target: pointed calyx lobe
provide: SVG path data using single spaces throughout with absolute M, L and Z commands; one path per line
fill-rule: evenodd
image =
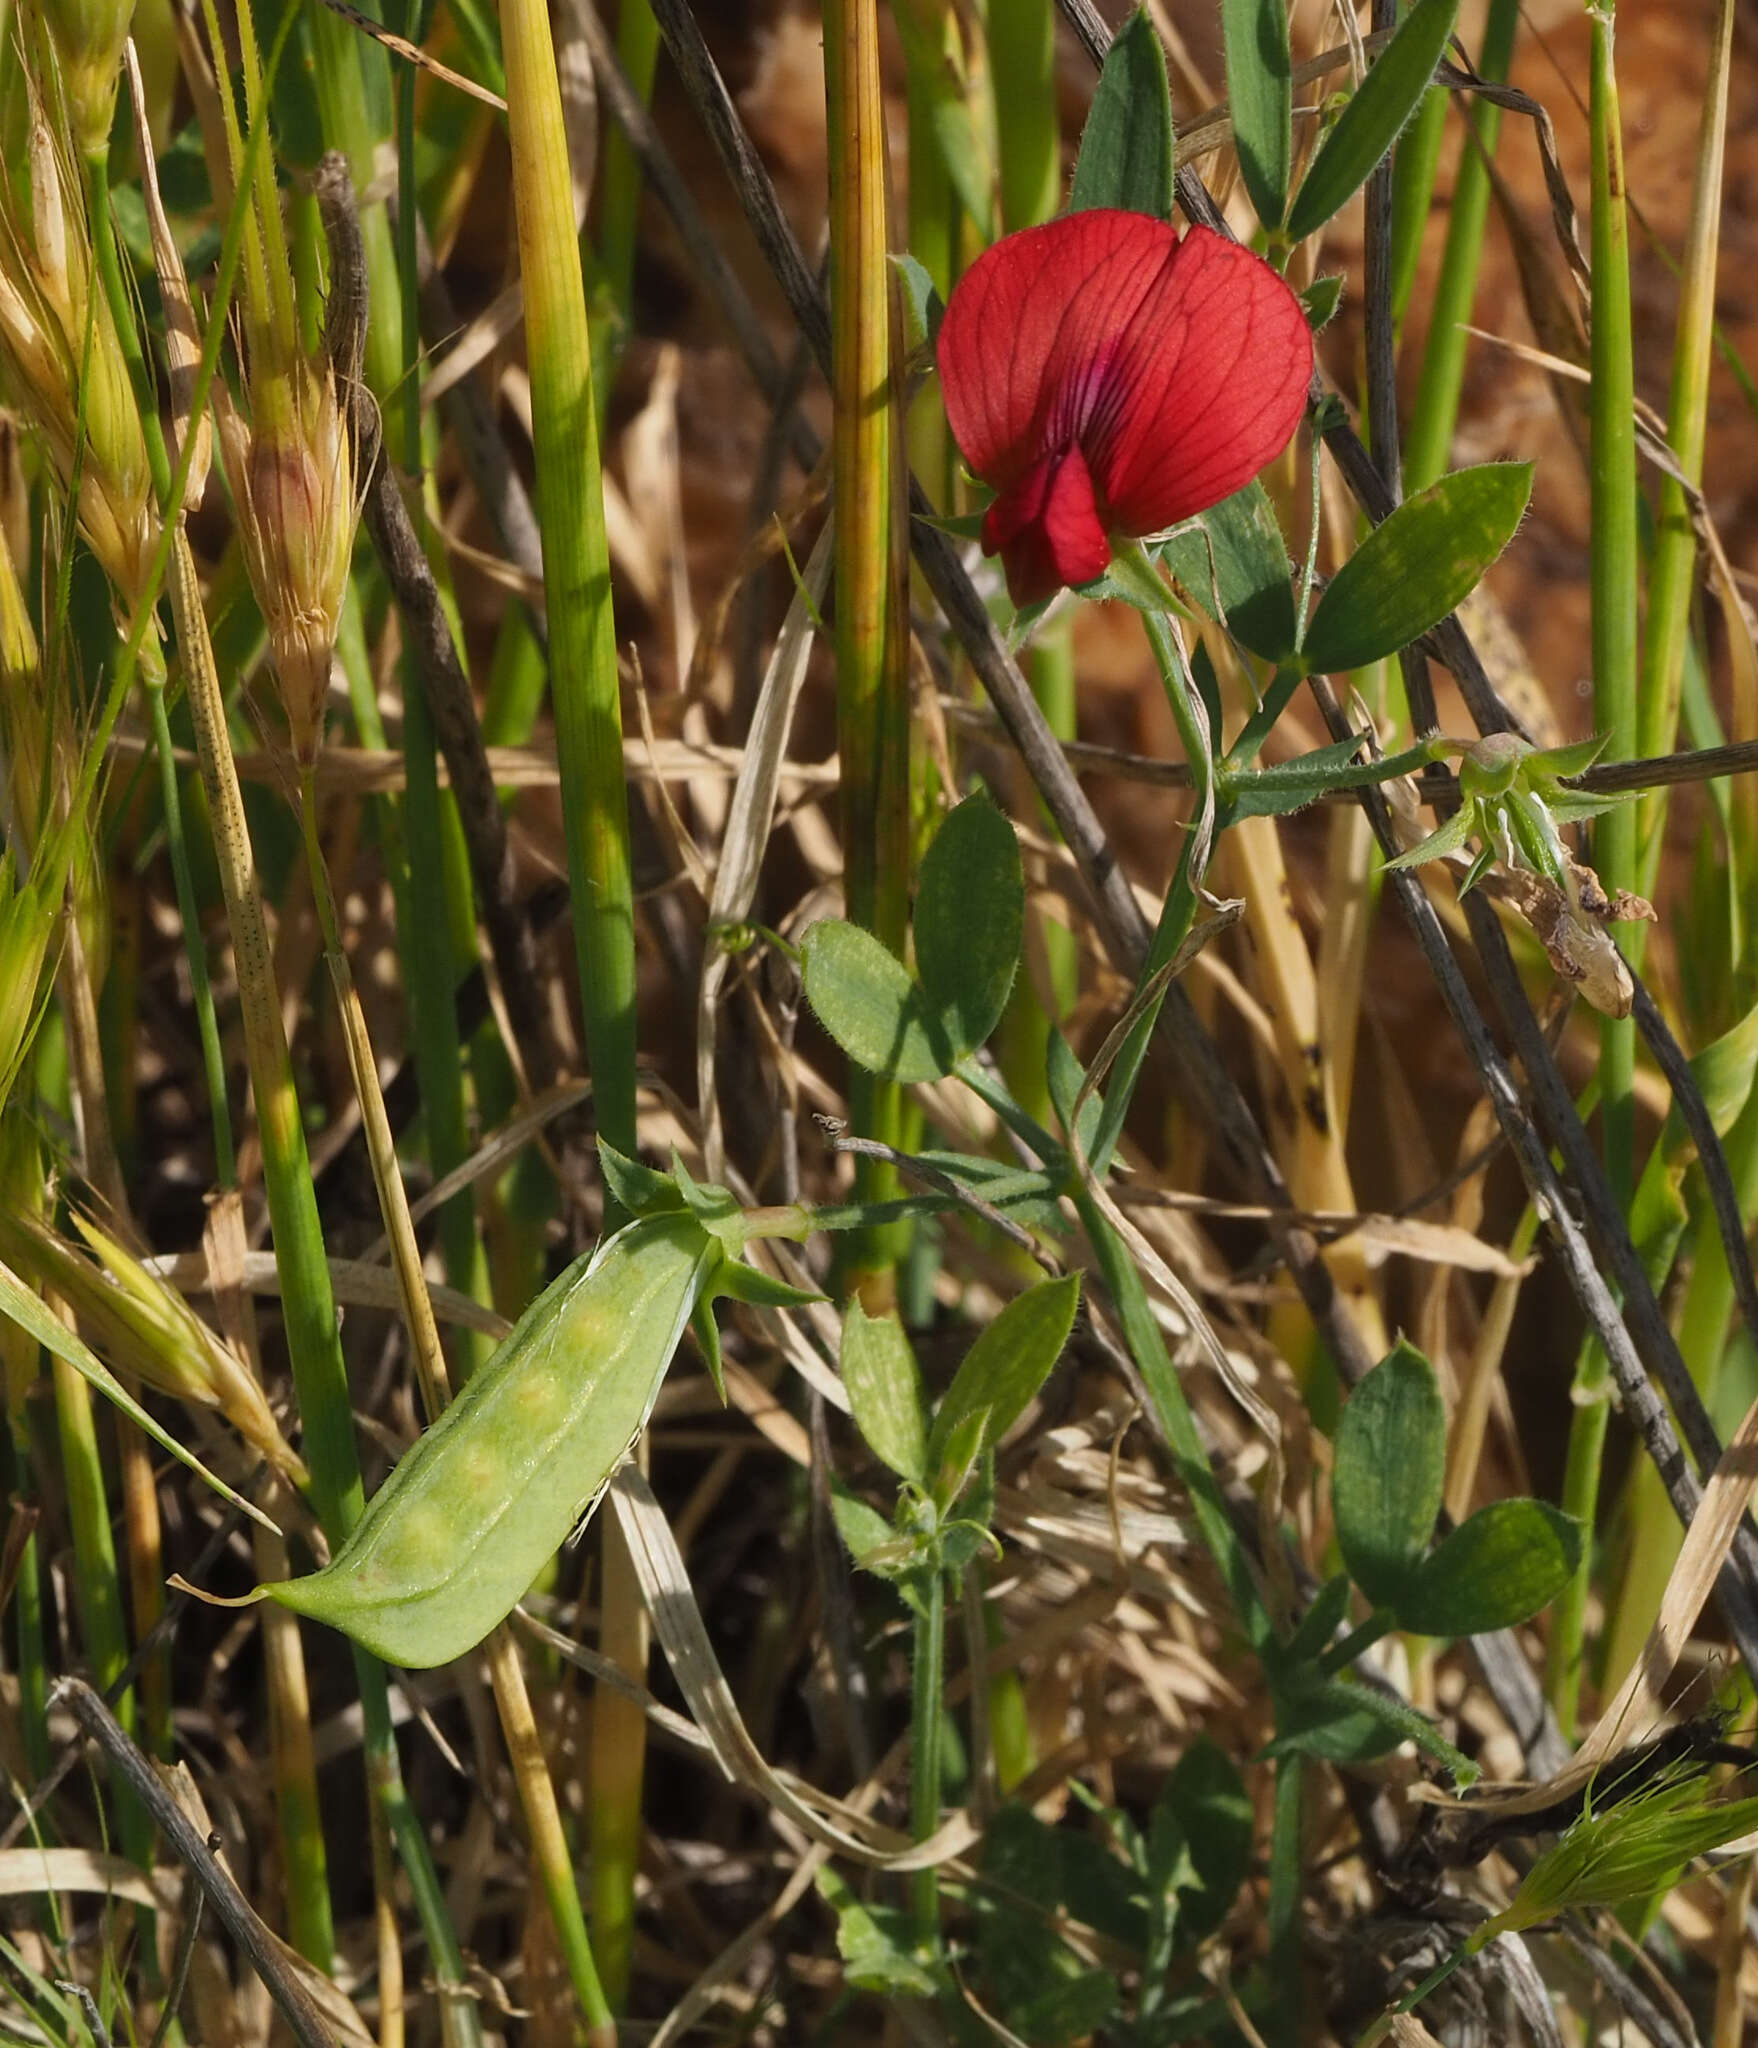
M 1238 490 L 1287 445 L 1301 416 L 1314 361 L 1310 329 L 1296 295 L 1263 259 L 1211 230 L 1194 226 L 1184 235 L 1149 215 L 1099 209 L 1074 213 L 999 240 L 971 267 L 952 294 L 939 334 L 938 361 L 949 422 L 969 468 L 998 492 L 983 524 L 984 548 L 1003 557 L 1011 595 L 1022 606 L 1101 575 L 1111 558 L 1111 534 L 1140 538 L 1194 516 Z

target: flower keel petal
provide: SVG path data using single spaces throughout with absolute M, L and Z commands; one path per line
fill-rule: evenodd
M 1078 446 L 1044 456 L 994 501 L 985 517 L 982 535 L 984 550 L 1003 557 L 1010 595 L 1020 607 L 1049 597 L 1062 587 L 1084 584 L 1103 574 L 1111 559 L 1111 548 L 1095 497 L 1092 478 Z

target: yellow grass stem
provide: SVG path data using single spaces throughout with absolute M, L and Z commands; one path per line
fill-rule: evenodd
M 259 1613 L 269 1718 L 269 1752 L 283 1855 L 288 1937 L 301 1954 L 326 1974 L 333 1968 L 335 1947 L 312 1737 L 311 1704 L 298 1622 L 290 1611 L 265 1601 Z M 252 1528 L 257 1577 L 264 1582 L 289 1577 L 289 1561 L 284 1543 L 264 1529 Z
M 908 620 L 898 416 L 892 377 L 893 300 L 889 255 L 889 195 L 876 0 L 825 0 L 824 27 L 829 150 L 833 433 L 835 648 L 847 915 L 900 955 L 905 949 L 909 875 Z M 849 1094 L 855 1128 L 864 1136 L 896 1144 L 902 1100 L 896 1084 L 851 1072 Z M 849 1269 L 872 1311 L 884 1306 L 890 1295 L 889 1253 L 882 1244 L 863 1241 L 849 1252 Z M 884 1200 L 894 1189 L 892 1169 L 863 1160 L 858 1184 L 862 1200 Z
M 580 255 L 574 231 L 566 134 L 548 14 L 538 0 L 509 0 L 502 13 L 516 215 L 530 375 L 538 505 L 543 534 L 551 677 L 587 1049 L 599 1131 L 619 1150 L 635 1151 L 634 937 L 620 702 L 590 348 Z
M 589 330 L 561 97 L 547 7 L 539 0 L 504 0 L 502 22 L 515 204 L 530 375 L 538 505 L 543 534 L 551 682 L 587 1051 L 599 1133 L 623 1152 L 635 1152 L 635 946 L 621 714 Z M 600 1927 L 616 1928 L 632 1918 L 635 1872 L 630 1846 L 640 1837 L 641 1757 L 620 1749 L 593 1767 L 592 1829 L 594 1912 Z M 607 1584 L 621 1569 L 614 1551 L 607 1551 L 605 1600 L 613 1610 L 635 1599 L 632 1587 Z M 614 1714 L 599 1723 L 615 1744 L 624 1734 Z M 606 1197 L 606 1228 L 614 1226 L 616 1206 Z

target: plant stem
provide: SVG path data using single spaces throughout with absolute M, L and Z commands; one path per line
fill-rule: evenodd
M 246 1057 L 255 1103 L 287 1344 L 304 1435 L 313 1504 L 331 1545 L 338 1548 L 363 1512 L 364 1496 L 353 1435 L 352 1408 L 326 1254 L 249 834 L 193 557 L 180 521 L 170 530 L 171 596 L 214 843 L 236 958 Z M 383 1666 L 357 1651 L 366 1766 L 372 1794 L 382 1801 L 405 1866 L 441 1993 L 452 2048 L 478 2048 L 482 2038 L 476 2004 L 463 1992 L 465 1969 L 423 1831 L 413 1815 L 403 1786 Z
M 1088 1194 L 1078 1189 L 1072 1196 L 1117 1311 L 1127 1346 L 1141 1378 L 1154 1419 L 1170 1450 L 1178 1477 L 1188 1494 L 1197 1526 L 1226 1586 L 1240 1625 L 1250 1642 L 1260 1650 L 1269 1639 L 1272 1627 L 1248 1556 L 1219 1489 L 1182 1382 L 1170 1358 L 1137 1266 Z
M 621 126 L 614 122 L 606 124 L 599 187 L 599 257 L 612 305 L 626 335 L 631 317 L 633 279 L 643 178 L 640 164 Z M 650 103 L 660 41 L 658 26 L 647 0 L 618 0 L 617 57 L 626 78 L 643 106 Z
M 1396 1626 L 1395 1618 L 1382 1610 L 1371 1615 L 1343 1638 L 1325 1649 L 1320 1659 L 1320 1668 L 1328 1675 L 1334 1675 L 1346 1669 L 1351 1663 Z
M 891 283 L 888 259 L 887 175 L 876 0 L 825 0 L 824 29 L 830 185 L 832 458 L 838 740 L 847 915 L 901 957 L 905 949 L 910 861 L 905 539 L 898 498 L 902 483 L 891 361 Z M 896 1084 L 855 1072 L 850 1074 L 850 1104 L 856 1130 L 885 1144 L 900 1143 L 901 1093 Z M 891 1246 L 863 1237 L 845 1248 L 848 1275 L 869 1293 L 868 1308 L 883 1308 L 890 1292 Z M 857 1200 L 885 1201 L 895 1189 L 894 1172 L 877 1161 L 862 1161 L 857 1172 Z
M 553 42 L 545 0 L 503 0 L 501 17 L 531 393 L 538 506 L 543 532 L 551 684 L 587 1053 L 599 1135 L 629 1156 L 636 1151 L 635 939 L 621 713 L 589 330 L 580 249 L 573 225 L 570 170 Z M 591 1822 L 596 1912 L 616 1926 L 633 1922 L 633 1866 L 619 1846 L 639 1837 L 643 1777 L 627 1767 L 616 1778 L 595 1766 Z M 626 1583 L 604 1597 L 625 1612 L 638 1596 Z M 615 1229 L 618 1209 L 606 1191 L 604 1228 Z M 606 1550 L 606 1576 L 627 1566 Z M 626 1674 L 640 1683 L 645 1668 Z
M 1290 1753 L 1276 1762 L 1267 1919 L 1271 1971 L 1276 1982 L 1281 2038 L 1291 2048 L 1303 2038 L 1303 1965 L 1300 1913 L 1305 1873 L 1302 1839 L 1305 1767 L 1303 1757 Z
M 1409 496 L 1437 481 L 1448 468 L 1469 339 L 1466 332 L 1475 296 L 1491 188 L 1487 159 L 1494 157 L 1502 110 L 1487 102 L 1466 104 L 1464 118 L 1475 131 L 1477 143 L 1466 137 L 1454 186 L 1445 251 L 1435 287 L 1417 397 L 1403 451 L 1404 489 Z M 1519 19 L 1519 0 L 1491 0 L 1478 67 L 1483 78 L 1498 83 L 1507 76 Z
M 942 1776 L 941 1729 L 944 1702 L 945 1580 L 937 1567 L 928 1572 L 920 1589 L 922 1604 L 914 1618 L 911 1739 L 911 1814 L 913 1839 L 926 1841 L 939 1826 Z M 917 1943 L 925 1950 L 938 1950 L 940 1940 L 938 1871 L 931 1866 L 913 1873 L 911 1885 L 914 1928 Z
M 1432 87 L 1424 95 L 1416 114 L 1397 143 L 1393 164 L 1393 223 L 1389 270 L 1393 321 L 1400 331 L 1419 265 L 1425 227 L 1431 206 L 1450 95 L 1441 87 Z
M 621 717 L 590 347 L 580 255 L 574 230 L 567 144 L 547 10 L 535 0 L 507 0 L 502 13 L 515 199 L 531 387 L 538 506 L 542 525 L 551 679 L 586 1041 L 599 1132 L 619 1150 L 635 1153 L 635 951 Z
M 465 1053 L 457 1028 L 455 992 L 458 977 L 450 883 L 454 875 L 466 896 L 470 887 L 467 865 L 461 874 L 444 856 L 447 823 L 457 829 L 438 784 L 435 736 L 426 695 L 417 679 L 405 677 L 403 735 L 407 779 L 402 816 L 408 858 L 406 890 L 412 921 L 402 947 L 411 1008 L 429 1161 L 437 1179 L 461 1166 L 470 1152 L 464 1088 Z M 473 1197 L 465 1188 L 444 1204 L 437 1222 L 448 1285 L 486 1303 L 490 1293 Z M 464 1378 L 486 1359 L 492 1346 L 483 1334 L 459 1330 L 453 1338 Z M 474 919 L 466 912 L 466 927 L 474 936 Z
M 1054 0 L 989 0 L 987 31 L 988 58 L 996 107 L 1006 112 L 997 124 L 1001 217 L 1004 231 L 1010 232 L 1048 220 L 1056 211 L 1062 196 L 1061 142 L 1055 79 L 1056 11 Z
M 1212 844 L 1215 809 L 1215 772 L 1207 714 L 1186 666 L 1183 652 L 1166 613 L 1144 605 L 1141 614 L 1189 765 L 1194 802 L 1194 817 L 1137 984 L 1142 988 L 1174 958 L 1191 929 Z M 1102 1174 L 1119 1136 L 1161 1005 L 1157 998 L 1137 1021 L 1118 1056 L 1109 1081 L 1104 1113 L 1090 1157 L 1095 1172 Z M 1150 586 L 1162 588 L 1159 575 L 1138 543 L 1132 543 L 1114 566 L 1139 584 L 1142 597 L 1151 596 Z
M 1623 156 L 1614 63 L 1614 12 L 1609 6 L 1592 14 L 1590 118 L 1592 160 L 1591 511 L 1590 595 L 1596 727 L 1608 735 L 1607 760 L 1631 759 L 1637 747 L 1637 599 L 1639 570 L 1632 340 Z M 1576 1380 L 1562 1504 L 1591 1530 L 1596 1514 L 1610 1394 L 1608 1364 L 1597 1345 L 1585 1353 Z M 1633 1180 L 1635 1030 L 1631 1019 L 1601 1019 L 1601 1117 L 1607 1177 L 1614 1202 L 1627 1208 Z M 1566 1738 L 1574 1733 L 1582 1672 L 1585 1611 L 1593 1551 L 1588 1543 L 1575 1577 L 1557 1606 L 1551 1642 L 1550 1701 Z M 1618 806 L 1598 822 L 1594 847 L 1596 866 L 1608 892 L 1637 885 L 1636 815 L 1633 806 Z
M 1734 17 L 1734 0 L 1721 0 L 1710 44 L 1690 222 L 1684 252 L 1668 411 L 1668 441 L 1682 474 L 1694 485 L 1701 482 L 1705 446 Z M 1696 540 L 1684 487 L 1670 476 L 1661 476 L 1647 592 L 1647 630 L 1640 692 L 1639 752 L 1664 753 L 1675 745 L 1695 584 Z M 1646 892 L 1657 869 L 1667 802 L 1658 792 L 1641 800 L 1638 807 L 1641 888 Z

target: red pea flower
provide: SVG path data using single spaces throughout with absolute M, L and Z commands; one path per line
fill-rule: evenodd
M 1192 518 L 1242 487 L 1287 445 L 1301 416 L 1314 361 L 1311 332 L 1296 294 L 1263 259 L 1214 231 L 1195 225 L 1184 235 L 1152 215 L 1094 208 L 998 240 L 966 273 L 950 296 L 938 338 L 938 362 L 949 423 L 970 470 L 998 492 L 982 523 L 983 550 L 1001 554 L 1014 603 L 1026 605 L 1102 575 L 1113 554 L 1111 534 L 1136 539 Z

